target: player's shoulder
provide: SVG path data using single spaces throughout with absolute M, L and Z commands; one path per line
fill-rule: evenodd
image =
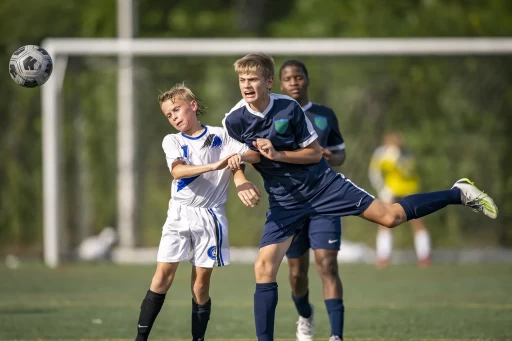
M 167 134 L 163 139 L 163 142 L 174 142 L 179 140 L 181 135 L 181 133 L 175 133 L 171 134 Z
M 292 102 L 298 103 L 296 100 L 291 97 L 287 95 L 282 94 L 270 93 L 270 97 L 275 101 Z
M 318 115 L 329 117 L 336 117 L 335 113 L 333 109 L 327 106 L 317 103 L 311 102 L 311 105 L 309 109 L 308 107 L 308 111 L 310 111 Z
M 279 107 L 300 107 L 300 105 L 296 100 L 289 96 L 282 94 L 280 94 L 270 93 L 270 96 L 274 103 L 274 105 L 276 105 Z
M 216 126 L 212 126 L 208 125 L 207 128 L 209 133 L 212 134 L 219 135 L 219 136 L 224 134 L 225 133 L 225 129 L 222 127 Z
M 303 111 L 299 103 L 294 99 L 286 95 L 278 94 L 271 93 L 270 96 L 273 102 L 272 110 L 279 112 L 282 114 L 293 116 L 297 113 Z
M 231 108 L 229 112 L 224 116 L 228 117 L 230 115 L 241 112 L 245 108 L 246 102 L 244 99 L 241 99 L 236 105 Z
M 384 159 L 388 159 L 392 160 L 396 159 L 400 156 L 401 152 L 399 148 L 393 146 L 389 146 L 383 145 L 377 148 L 374 153 L 375 156 Z
M 181 133 L 175 133 L 173 134 L 168 134 L 164 137 L 162 142 L 162 146 L 164 149 L 175 146 L 180 144 Z

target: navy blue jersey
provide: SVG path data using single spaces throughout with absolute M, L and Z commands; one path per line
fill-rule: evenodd
M 223 123 L 229 135 L 234 139 L 246 144 L 251 149 L 257 151 L 252 143 L 258 138 L 268 138 L 277 151 L 293 151 L 307 146 L 317 139 L 317 134 L 298 103 L 288 96 L 274 94 L 270 94 L 270 103 L 266 110 L 262 113 L 252 110 L 243 98 L 226 116 Z M 336 174 L 330 167 L 325 157 L 317 164 L 305 165 L 286 163 L 270 160 L 261 155 L 261 161 L 253 166 L 263 176 L 266 191 L 269 195 L 270 208 L 278 206 L 289 208 L 300 207 L 312 197 L 334 180 Z
M 321 146 L 332 151 L 339 150 L 344 150 L 345 148 L 344 140 L 339 129 L 337 118 L 333 110 L 325 106 L 310 102 L 302 108 L 308 118 L 311 122 L 318 136 L 318 141 Z

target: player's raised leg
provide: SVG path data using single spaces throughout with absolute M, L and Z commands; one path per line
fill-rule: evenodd
M 450 190 L 416 194 L 404 197 L 396 204 L 386 204 L 379 200 L 375 200 L 360 216 L 366 219 L 372 221 L 387 227 L 394 227 L 399 225 L 408 220 L 420 218 L 427 215 L 435 212 L 451 204 L 462 204 L 484 214 L 492 219 L 496 219 L 498 214 L 498 209 L 493 200 L 487 194 L 480 190 L 469 180 L 465 178 L 456 182 Z
M 338 271 L 338 265 L 337 260 L 338 250 L 326 249 L 315 249 L 315 263 L 323 284 L 323 296 L 328 315 L 331 328 L 331 337 L 337 337 L 341 340 L 343 336 L 344 318 L 343 289 L 340 277 Z
M 169 263 L 158 262 L 157 267 L 150 288 L 147 292 L 141 306 L 137 329 L 138 331 L 136 341 L 147 341 L 154 322 L 160 311 L 165 299 L 166 294 L 172 284 L 179 262 Z
M 258 341 L 274 341 L 274 332 L 275 312 L 278 300 L 278 286 L 276 280 L 277 272 L 287 250 L 292 242 L 293 235 L 280 242 L 264 246 L 260 248 L 258 257 L 255 263 L 255 268 L 256 287 L 254 297 L 254 312 L 256 332 Z
M 211 276 L 213 268 L 206 268 L 195 266 L 193 266 L 192 270 L 191 285 L 191 289 L 193 297 L 192 302 L 192 333 L 193 341 L 199 341 L 204 340 L 204 336 L 206 331 L 211 312 L 211 299 L 209 293 Z

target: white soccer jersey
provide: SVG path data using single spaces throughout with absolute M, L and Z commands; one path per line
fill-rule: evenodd
M 162 145 L 165 153 L 168 166 L 172 172 L 172 163 L 179 159 L 188 165 L 200 165 L 213 163 L 230 154 L 235 153 L 244 153 L 249 149 L 246 145 L 239 142 L 230 137 L 222 127 L 205 126 L 203 132 L 199 136 L 191 137 L 181 133 L 167 135 L 164 139 Z M 178 179 L 174 179 L 172 183 L 171 200 L 181 205 L 206 208 L 218 207 L 226 202 L 227 198 L 227 190 L 230 180 L 231 170 L 225 168 L 224 170 L 208 172 L 194 177 Z
M 226 218 L 224 204 L 227 199 L 227 190 L 232 172 L 228 169 L 208 172 L 198 176 L 172 180 L 172 197 L 169 203 L 168 216 L 163 228 L 162 235 L 158 252 L 157 261 L 169 263 L 183 261 L 189 257 L 189 253 L 193 250 L 193 255 L 189 262 L 197 266 L 210 268 L 216 266 L 223 266 L 229 264 L 230 260 L 228 234 L 228 223 Z M 244 153 L 249 149 L 245 145 L 229 137 L 223 128 L 217 127 L 205 126 L 203 131 L 198 137 L 191 137 L 181 133 L 168 135 L 164 138 L 162 146 L 165 152 L 168 166 L 172 172 L 172 163 L 179 159 L 188 165 L 200 165 L 213 163 L 233 153 Z

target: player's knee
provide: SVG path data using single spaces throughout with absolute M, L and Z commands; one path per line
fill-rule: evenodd
M 259 258 L 258 259 L 255 263 L 254 268 L 257 282 L 258 281 L 265 281 L 269 279 L 274 277 L 276 272 L 276 268 L 272 262 L 268 260 Z
M 198 298 L 204 298 L 209 296 L 209 291 L 210 283 L 206 281 L 196 281 L 192 286 L 192 293 L 193 297 Z
M 316 260 L 316 263 L 318 271 L 323 280 L 336 279 L 338 278 L 338 265 L 336 257 L 327 256 Z
M 385 215 L 384 215 L 379 223 L 383 226 L 390 228 L 393 228 L 401 224 L 403 221 L 402 222 L 400 218 L 401 218 L 398 214 L 397 215 L 393 209 L 388 209 Z
M 386 227 L 388 228 L 392 228 L 396 226 L 397 226 L 395 219 L 391 216 L 390 215 L 386 215 L 380 222 L 381 225 Z
M 308 283 L 308 276 L 307 267 L 295 266 L 291 267 L 290 268 L 289 280 L 293 292 L 300 291 L 305 287 L 307 287 Z
M 307 269 L 299 266 L 296 267 L 290 267 L 290 279 L 291 279 L 298 282 L 307 278 Z

